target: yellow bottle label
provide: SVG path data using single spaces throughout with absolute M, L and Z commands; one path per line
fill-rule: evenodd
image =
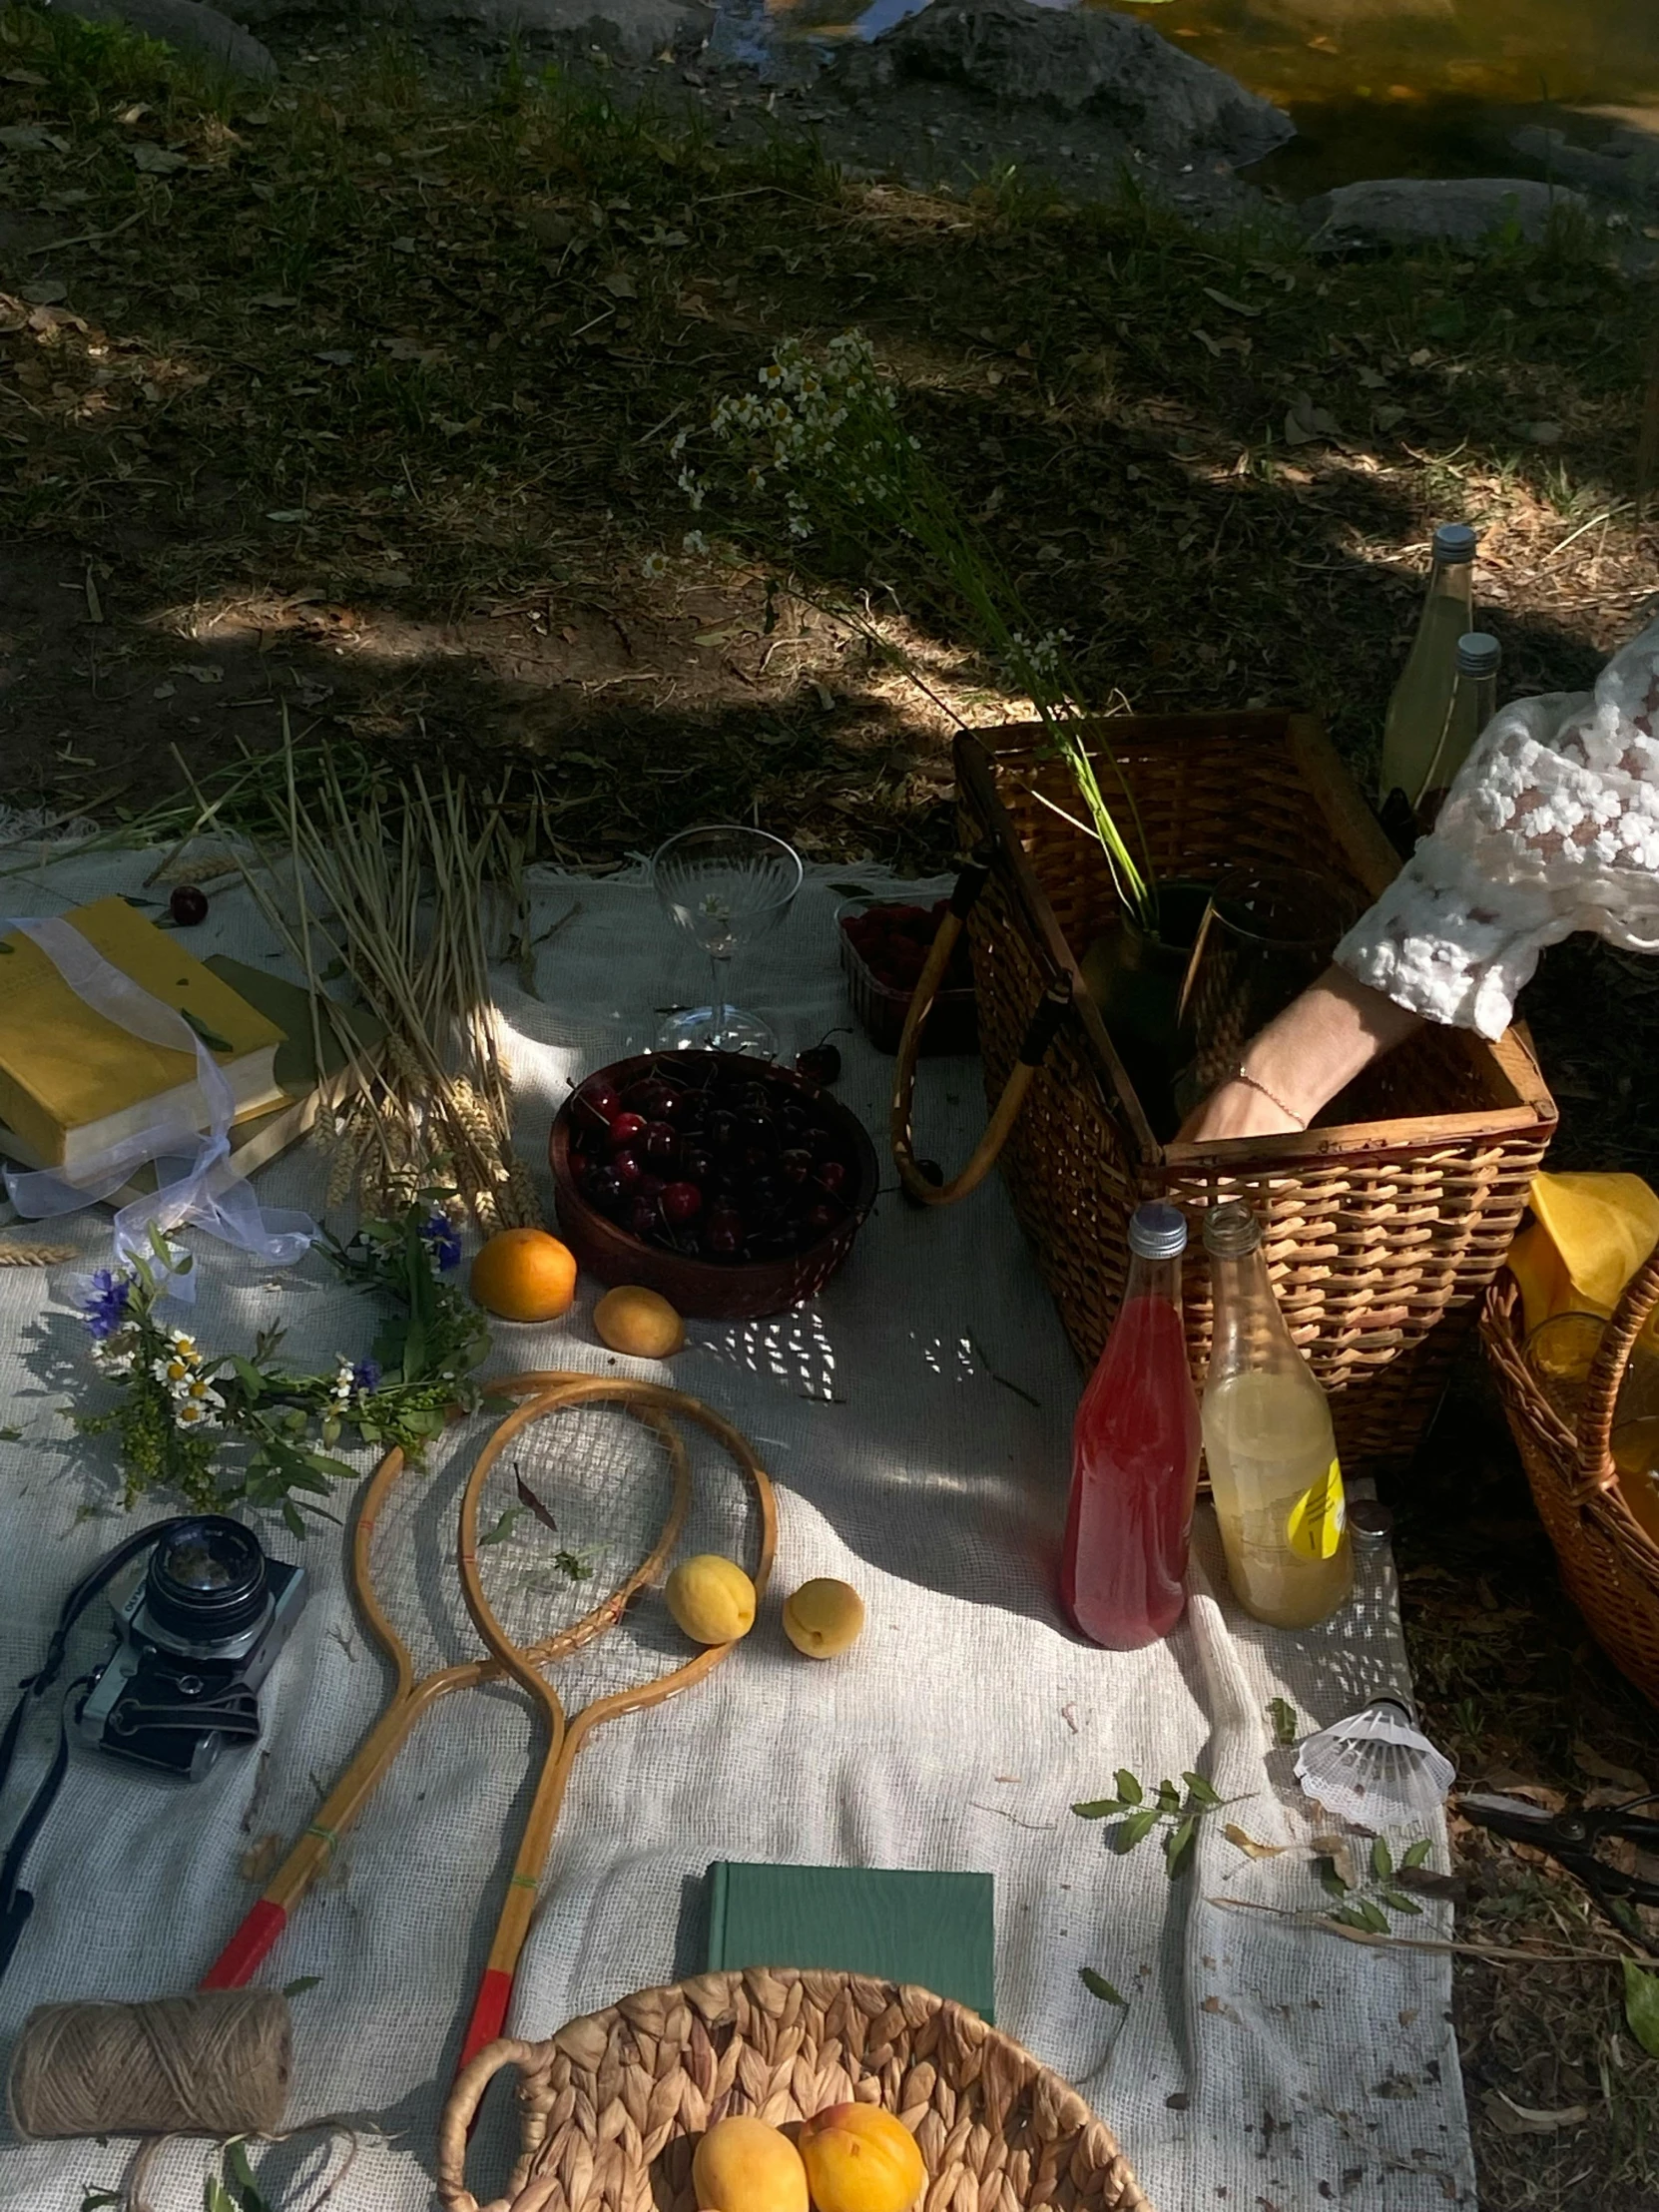
M 1287 1524 L 1287 1539 L 1293 1552 L 1309 1561 L 1329 1560 L 1337 1554 L 1346 1525 L 1346 1498 L 1339 1460 L 1334 1457 L 1325 1474 L 1294 1503 Z

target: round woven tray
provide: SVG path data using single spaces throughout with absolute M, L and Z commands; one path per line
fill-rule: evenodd
M 502 2039 L 482 2051 L 456 2082 L 439 2126 L 438 2193 L 448 2212 L 699 2212 L 690 2176 L 695 2141 L 719 2118 L 740 2111 L 784 2127 L 840 2101 L 876 2102 L 897 2113 L 917 2138 L 929 2173 L 924 2212 L 1013 2212 L 1047 2206 L 1105 2212 L 1152 2212 L 1112 2133 L 1067 2083 L 974 2013 L 927 1991 L 837 1972 L 749 1969 L 636 1993 L 608 2010 L 573 2020 L 544 2043 Z M 482 2208 L 463 2179 L 467 2134 L 492 2075 L 509 2063 L 518 2067 L 523 2145 L 506 2194 Z

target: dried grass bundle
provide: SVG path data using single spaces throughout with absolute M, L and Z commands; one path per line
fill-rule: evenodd
M 348 796 L 329 763 L 315 800 L 300 801 L 284 715 L 289 852 L 294 912 L 291 922 L 272 895 L 276 870 L 262 852 L 266 882 L 244 864 L 243 879 L 304 970 L 311 995 L 317 1063 L 322 1064 L 321 1022 L 330 1021 L 347 1065 L 335 1114 L 328 1202 L 336 1206 L 353 1194 L 367 1213 L 395 1214 L 434 1184 L 455 1188 L 482 1231 L 540 1223 L 541 1213 L 530 1176 L 511 1148 L 511 1090 L 489 983 L 485 922 L 496 880 L 504 879 L 515 908 L 523 902 L 520 854 L 496 807 L 480 807 L 445 769 L 432 789 L 418 768 L 394 813 L 374 797 Z M 319 964 L 331 974 L 344 971 L 385 1029 L 384 1043 L 365 1053 L 319 987 Z

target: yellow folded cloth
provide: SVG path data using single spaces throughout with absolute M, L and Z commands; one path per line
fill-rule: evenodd
M 1576 1311 L 1610 1317 L 1631 1277 L 1659 1243 L 1659 1196 L 1639 1176 L 1623 1173 L 1537 1174 L 1528 1197 L 1535 1221 L 1514 1240 L 1507 1261 L 1520 1287 L 1527 1335 L 1558 1313 Z M 1657 1344 L 1658 1315 L 1645 1334 Z

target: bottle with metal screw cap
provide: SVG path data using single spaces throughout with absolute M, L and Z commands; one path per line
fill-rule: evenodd
M 1497 708 L 1497 678 L 1501 657 L 1500 641 L 1485 633 L 1469 632 L 1458 640 L 1456 651 L 1456 684 L 1444 735 L 1416 809 L 1417 822 L 1424 832 L 1431 830 L 1453 781 Z
M 1475 533 L 1465 524 L 1443 524 L 1434 533 L 1427 588 L 1414 639 L 1386 710 L 1378 797 L 1386 827 L 1409 847 L 1420 803 L 1444 735 L 1456 687 L 1456 648 L 1458 639 L 1473 629 L 1472 568 L 1476 547 Z
M 1130 1267 L 1122 1305 L 1075 1418 L 1071 1488 L 1060 1576 L 1060 1600 L 1081 1634 L 1107 1649 L 1136 1649 L 1170 1633 L 1186 1607 L 1185 1577 L 1200 1450 L 1199 1409 L 1189 1367 L 1181 1309 L 1181 1258 L 1188 1239 L 1186 1221 L 1174 1207 L 1154 1203 L 1138 1207 L 1129 1224 Z
M 1251 1615 L 1275 1627 L 1306 1628 L 1331 1616 L 1349 1597 L 1353 1568 L 1343 1485 L 1326 1394 L 1299 1353 L 1277 1303 L 1261 1247 L 1261 1227 L 1250 1207 L 1234 1202 L 1215 1207 L 1205 1216 L 1204 1241 L 1210 1258 L 1214 1315 L 1211 1359 L 1203 1397 L 1202 1426 L 1213 1497 L 1234 1595 Z

